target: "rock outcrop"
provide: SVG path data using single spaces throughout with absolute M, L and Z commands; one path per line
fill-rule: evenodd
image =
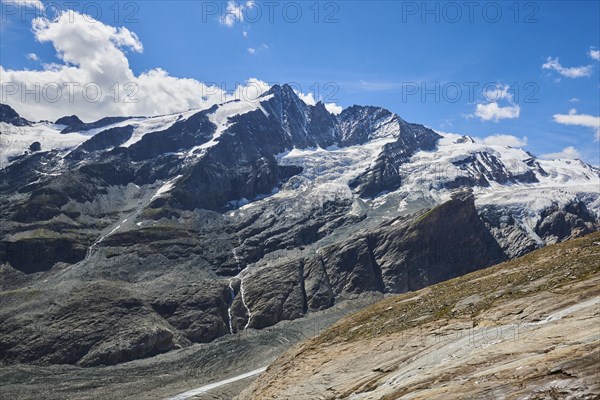
M 598 341 L 597 311 L 599 302 L 600 264 L 598 257 L 600 234 L 595 233 L 582 238 L 547 247 L 520 258 L 411 293 L 386 299 L 344 319 L 320 335 L 297 346 L 272 363 L 258 379 L 238 396 L 236 400 L 281 398 L 306 399 L 393 399 L 402 397 L 436 399 L 457 398 L 486 399 L 512 395 L 525 398 L 565 398 L 592 399 L 600 396 L 600 384 L 597 379 Z
M 0 104 L 0 122 L 11 124 L 17 126 L 30 126 L 31 124 L 29 121 L 21 117 L 13 108 L 6 104 Z

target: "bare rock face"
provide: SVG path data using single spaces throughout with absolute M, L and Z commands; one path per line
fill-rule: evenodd
M 35 142 L 34 142 L 29 146 L 29 150 L 33 153 L 33 152 L 37 152 L 41 151 L 41 143 L 37 141 Z
M 73 115 L 74 116 L 63 117 L 56 121 L 57 124 L 67 126 L 60 132 L 64 134 L 75 132 L 101 128 L 130 119 L 127 117 L 106 117 L 94 122 L 89 123 L 85 123 L 80 120 L 77 116 Z
M 306 294 L 308 310 L 322 310 L 330 307 L 333 305 L 335 297 L 327 271 L 321 257 L 315 257 L 306 260 L 304 267 L 304 285 Z
M 541 237 L 552 243 L 563 240 L 570 237 L 578 237 L 589 233 L 594 230 L 596 223 L 594 216 L 588 210 L 585 204 L 581 202 L 567 204 L 567 205 L 561 208 L 555 206 L 544 211 L 535 229 L 536 233 Z
M 503 184 L 508 182 L 515 183 L 534 183 L 538 181 L 533 171 L 529 169 L 521 171 L 516 171 L 512 172 L 507 170 L 499 158 L 492 154 L 479 152 L 459 161 L 453 163 L 464 171 L 470 171 L 474 172 L 473 177 L 477 176 L 477 184 L 480 186 L 487 186 L 492 182 L 497 182 Z
M 2 332 L 7 334 L 3 347 L 3 362 L 67 363 L 85 366 L 114 364 L 159 353 L 194 343 L 208 342 L 232 332 L 269 327 L 281 321 L 301 318 L 310 310 L 322 310 L 332 306 L 337 299 L 368 292 L 400 293 L 413 290 L 488 266 L 503 254 L 478 217 L 471 196 L 465 195 L 430 210 L 394 220 L 356 234 L 313 252 L 297 252 L 282 250 L 279 257 L 267 257 L 247 266 L 236 276 L 220 279 L 213 274 L 206 259 L 223 260 L 223 252 L 233 253 L 226 245 L 232 239 L 208 234 L 216 228 L 228 229 L 217 217 L 206 228 L 207 236 L 199 235 L 190 230 L 157 227 L 117 233 L 106 238 L 91 255 L 85 266 L 74 267 L 74 274 L 105 279 L 107 283 L 85 284 L 70 281 L 75 287 L 58 298 L 50 297 L 57 305 L 43 304 L 51 334 L 32 337 L 23 319 L 28 313 L 6 314 Z M 128 288 L 107 282 L 117 279 L 147 285 L 163 275 L 183 278 L 174 285 L 159 281 L 160 287 L 151 290 Z M 236 259 L 233 269 L 246 266 Z M 195 283 L 185 283 L 186 276 L 193 277 Z M 82 330 L 72 330 L 80 323 L 86 324 Z M 173 263 L 180 264 L 179 269 L 171 271 Z M 128 325 L 137 326 L 135 330 L 126 330 Z M 60 337 L 61 347 L 53 344 Z M 66 345 L 73 351 L 63 352 Z
M 200 208 L 218 211 L 222 211 L 228 208 L 228 202 L 244 199 L 253 199 L 258 196 L 271 194 L 274 187 L 280 185 L 292 176 L 301 171 L 299 167 L 279 167 L 272 157 L 260 159 L 252 163 L 226 164 L 209 157 L 192 169 L 189 174 L 182 179 L 179 187 L 173 191 L 170 205 L 178 208 L 189 209 Z
M 339 294 L 360 293 L 366 291 L 383 291 L 383 286 L 381 283 L 381 275 L 368 245 L 367 239 L 358 237 L 345 242 L 340 245 L 333 246 L 323 249 L 322 254 L 322 261 L 326 268 L 327 275 L 330 283 L 335 294 Z
M 249 271 L 243 275 L 244 302 L 249 311 L 250 317 L 248 327 L 259 329 L 273 325 L 282 320 L 292 320 L 302 317 L 307 310 L 306 297 L 304 292 L 302 264 L 297 261 L 268 265 L 257 272 Z
M 326 268 L 328 282 L 323 279 L 323 284 L 330 284 L 335 294 L 375 291 L 398 293 L 414 290 L 488 266 L 503 260 L 505 256 L 503 252 L 477 215 L 472 196 L 464 195 L 426 212 L 410 218 L 399 218 L 363 234 L 359 234 L 340 244 L 322 249 L 321 253 L 322 261 Z
M 231 278 L 234 283 L 243 286 L 244 297 L 239 286 L 234 287 L 235 299 L 232 306 L 237 331 L 242 323 L 250 327 L 261 328 L 272 325 L 281 320 L 299 318 L 308 310 L 317 310 L 329 307 L 334 303 L 336 297 L 345 297 L 367 292 L 400 293 L 419 289 L 493 264 L 505 259 L 505 255 L 477 215 L 472 196 L 465 194 L 431 210 L 408 217 L 400 218 L 368 231 L 360 232 L 338 243 L 321 248 L 316 254 L 291 257 L 291 261 L 264 261 L 251 265 L 241 274 L 242 278 Z
M 515 219 L 511 214 L 509 210 L 504 209 L 500 207 L 488 206 L 479 211 L 480 217 L 496 240 L 506 255 L 510 258 L 518 257 L 523 255 L 538 248 L 540 245 L 537 241 L 530 237 L 524 229 L 520 227 Z
M 348 204 L 330 204 L 319 214 L 299 216 L 291 226 L 285 218 L 250 214 L 248 223 L 241 221 L 238 227 L 229 226 L 218 213 L 196 213 L 197 222 L 185 229 L 178 225 L 118 231 L 104 239 L 98 246 L 99 250 L 80 272 L 86 277 L 143 282 L 162 276 L 178 276 L 181 272 L 170 272 L 174 261 L 184 269 L 183 276 L 201 276 L 200 281 L 192 285 L 179 281 L 173 286 L 155 288 L 149 296 L 133 295 L 134 306 L 127 308 L 126 315 L 116 312 L 123 308 L 118 297 L 99 301 L 96 306 L 107 322 L 106 326 L 90 325 L 90 332 L 69 337 L 70 326 L 79 318 L 86 319 L 84 310 L 91 298 L 65 294 L 74 311 L 65 325 L 52 325 L 63 342 L 79 349 L 68 356 L 57 350 L 47 351 L 44 346 L 56 336 L 44 336 L 44 343 L 23 351 L 17 340 L 28 342 L 27 335 L 22 329 L 14 329 L 4 348 L 4 362 L 27 361 L 41 363 L 72 363 L 85 366 L 116 363 L 156 354 L 193 343 L 208 342 L 226 334 L 252 328 L 259 329 L 274 325 L 280 321 L 300 318 L 310 310 L 321 310 L 332 306 L 337 299 L 367 292 L 401 293 L 414 290 L 482 268 L 504 258 L 504 254 L 477 214 L 472 196 L 465 194 L 433 209 L 388 221 L 372 228 L 360 230 L 312 253 L 285 253 L 286 249 L 313 243 L 335 227 L 353 223 L 361 217 L 347 218 Z M 122 331 L 110 325 L 114 318 L 131 323 L 138 318 L 143 327 L 134 332 Z M 165 204 L 156 201 L 144 213 L 162 209 L 169 218 L 179 218 L 186 212 L 175 208 L 163 208 Z M 37 195 L 53 200 L 57 207 L 67 201 L 63 191 L 50 191 L 46 189 Z M 231 247 L 232 229 L 236 229 L 240 245 L 237 252 Z M 64 320 L 65 308 L 58 308 L 48 314 Z M 20 326 L 18 315 L 5 326 L 16 328 Z M 276 251 L 284 251 L 280 258 L 263 256 Z M 55 260 L 46 256 L 44 269 L 51 267 Z M 230 277 L 223 280 L 212 274 L 211 269 Z M 30 267 L 34 264 L 10 259 L 12 263 Z M 85 290 L 92 296 L 98 296 L 96 286 Z M 72 253 L 63 251 L 61 261 L 68 263 L 73 260 L 63 258 Z M 22 253 L 5 251 L 5 257 Z M 80 248 L 80 259 L 85 256 L 84 248 Z M 237 277 L 234 271 L 245 268 Z M 52 240 L 45 244 L 52 247 Z
M 478 216 L 472 195 L 458 195 L 452 200 L 425 213 L 403 227 L 390 224 L 384 227 L 379 235 L 373 235 L 373 254 L 381 268 L 386 291 L 397 293 L 419 289 L 431 284 L 453 278 L 496 263 L 505 259 L 505 255 Z
M 81 120 L 80 118 L 75 115 L 71 115 L 69 116 L 65 116 L 60 118 L 55 121 L 55 124 L 59 125 L 72 126 L 76 126 L 85 124 Z
M 188 341 L 198 343 L 209 342 L 229 332 L 227 324 L 227 310 L 229 302 L 229 291 L 222 285 L 208 283 L 204 285 L 178 288 L 172 293 L 168 293 L 155 299 L 152 303 L 152 308 L 172 326 L 178 330 Z
M 50 300 L 49 308 L 43 316 L 37 316 L 35 324 L 30 324 L 35 314 L 3 315 L 1 353 L 1 362 L 6 363 L 63 364 L 74 364 L 82 366 L 111 365 L 154 355 L 171 350 L 179 346 L 175 337 L 175 332 L 164 320 L 157 316 L 142 295 L 128 290 L 119 285 L 98 282 L 76 289 L 66 300 L 53 299 L 51 294 L 41 295 L 33 291 L 23 290 L 3 295 L 3 304 L 12 309 L 11 302 L 20 299 L 23 307 L 30 306 L 38 301 Z
M 561 206 L 555 203 L 540 213 L 538 221 L 532 229 L 537 239 L 533 238 L 522 225 L 518 223 L 510 209 L 487 205 L 478 211 L 481 218 L 502 249 L 509 258 L 519 257 L 531 251 L 548 244 L 553 244 L 567 239 L 579 237 L 597 230 L 599 225 L 597 219 L 593 213 L 588 210 L 584 202 L 576 199 Z
M 133 127 L 129 126 L 118 127 L 105 130 L 95 135 L 84 143 L 69 155 L 72 157 L 78 156 L 82 158 L 86 156 L 86 153 L 102 150 L 111 149 L 124 143 L 130 138 L 133 132 Z
M 8 105 L 4 104 L 0 104 L 0 122 L 9 123 L 16 126 L 29 126 L 31 123 L 25 119 L 20 116 L 13 108 Z
M 462 398 L 478 399 L 501 398 L 508 394 L 523 398 L 597 399 L 600 395 L 600 383 L 597 378 L 599 351 L 597 317 L 599 273 L 598 251 L 600 234 L 594 233 L 585 237 L 553 245 L 513 260 L 414 292 L 387 298 L 344 319 L 323 333 L 293 348 L 273 362 L 264 373 L 238 396 L 236 400 L 289 399 L 311 400 L 317 398 L 395 399 L 407 396 L 431 399 Z
M 57 263 L 62 262 L 73 264 L 83 260 L 86 254 L 87 249 L 83 246 L 74 238 L 66 236 L 54 235 L 49 236 L 43 235 L 22 238 L 0 242 L 0 258 L 5 260 L 15 269 L 24 273 L 29 274 L 51 269 Z

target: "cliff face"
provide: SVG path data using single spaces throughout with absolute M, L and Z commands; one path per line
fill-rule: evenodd
M 515 398 L 562 398 L 595 399 L 600 395 L 600 383 L 596 377 L 599 358 L 598 313 L 600 301 L 600 234 L 595 233 L 582 238 L 547 247 L 511 261 L 414 292 L 384 300 L 342 320 L 317 337 L 297 346 L 274 362 L 238 399 L 330 399 L 463 398 L 484 399 L 504 397 Z
M 75 290 L 59 297 L 57 293 L 19 290 L 6 294 L 7 298 L 45 314 L 37 322 L 47 334 L 41 335 L 29 328 L 27 321 L 36 315 L 22 311 L 3 315 L 3 345 L 0 359 L 5 363 L 30 362 L 42 364 L 65 363 L 86 366 L 118 363 L 156 354 L 195 343 L 208 342 L 229 333 L 269 327 L 281 321 L 301 318 L 309 311 L 322 310 L 332 306 L 336 300 L 366 292 L 399 293 L 414 290 L 488 266 L 503 258 L 503 253 L 477 215 L 472 196 L 463 194 L 433 209 L 393 220 L 372 229 L 364 230 L 314 252 L 280 253 L 278 257 L 259 261 L 227 280 L 205 279 L 201 285 L 179 285 L 167 291 L 148 293 L 110 279 L 95 283 L 77 283 Z M 164 274 L 171 262 L 184 258 L 190 253 L 205 254 L 204 241 L 177 229 L 148 229 L 141 233 L 122 232 L 106 238 L 103 245 L 115 251 L 104 255 L 115 259 L 109 264 L 94 264 L 94 270 L 64 273 L 100 274 L 130 281 L 146 280 L 149 275 Z M 152 271 L 142 260 L 157 253 L 161 255 L 163 267 Z M 24 259 L 12 261 L 17 265 L 33 266 Z M 14 245 L 38 242 L 20 239 Z M 143 327 L 138 330 L 127 329 L 128 324 Z M 43 295 L 51 299 L 50 305 L 42 302 Z M 65 352 L 63 345 L 76 350 Z M 120 295 L 107 296 L 111 290 Z M 93 261 L 97 255 L 92 251 L 90 256 Z M 111 268 L 122 263 L 123 268 Z M 211 240 L 218 246 L 217 237 Z M 47 269 L 49 265 L 35 265 Z M 63 258 L 72 252 L 63 252 Z
M 363 233 L 357 233 L 342 243 L 326 247 L 320 251 L 319 258 L 326 271 L 332 291 L 337 294 L 348 293 L 357 293 L 367 290 L 381 291 L 387 293 L 401 293 L 418 289 L 494 264 L 504 259 L 504 254 L 479 217 L 471 195 L 463 194 L 439 206 L 408 218 L 404 217 L 389 221 L 381 226 Z

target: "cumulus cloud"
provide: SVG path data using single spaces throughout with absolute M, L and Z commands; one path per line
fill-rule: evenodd
M 294 90 L 295 92 L 301 100 L 303 100 L 306 104 L 310 105 L 314 105 L 317 103 L 312 92 L 307 93 L 309 94 L 302 93 L 302 92 L 298 90 Z
M 51 43 L 54 47 L 60 63 L 44 64 L 40 70 L 20 70 L 6 69 L 0 64 L 0 102 L 9 104 L 23 116 L 31 120 L 55 120 L 62 116 L 75 114 L 85 121 L 92 121 L 107 116 L 125 116 L 158 115 L 205 107 L 235 99 L 250 100 L 255 99 L 270 88 L 270 84 L 256 79 L 249 79 L 230 90 L 222 85 L 205 83 L 194 79 L 174 77 L 159 67 L 136 75 L 129 66 L 128 53 L 133 52 L 141 53 L 144 49 L 142 42 L 136 34 L 126 28 L 116 28 L 95 20 L 90 16 L 70 11 L 61 14 L 52 20 L 40 17 L 32 21 L 32 30 L 36 40 L 42 43 Z M 340 112 L 342 108 L 334 104 L 325 104 L 330 112 Z M 314 104 L 315 98 L 303 97 Z M 269 48 L 265 43 L 260 49 Z
M 550 153 L 541 155 L 540 158 L 549 160 L 556 159 L 580 159 L 581 155 L 578 150 L 573 147 L 574 146 L 570 146 L 565 148 L 560 152 Z
M 268 83 L 255 78 L 251 78 L 242 85 L 238 85 L 235 90 L 231 95 L 232 99 L 249 100 L 254 100 L 261 96 L 261 95 L 269 90 L 271 86 Z
M 492 121 L 497 122 L 502 119 L 514 119 L 520 117 L 520 106 L 513 101 L 513 95 L 510 91 L 510 87 L 506 85 L 497 84 L 494 89 L 489 89 L 484 92 L 483 96 L 487 103 L 480 103 L 476 105 L 475 113 L 467 115 L 467 118 L 478 118 L 482 121 Z M 503 106 L 499 105 L 500 101 L 502 101 L 508 105 Z
M 27 59 L 28 59 L 32 61 L 39 61 L 39 58 L 37 54 L 33 53 L 29 53 L 26 55 Z
M 597 49 L 592 47 L 589 51 L 588 54 L 591 58 L 597 61 L 600 61 L 600 50 Z
M 42 70 L 18 70 L 6 69 L 0 65 L 0 101 L 9 104 L 25 117 L 32 120 L 46 119 L 53 120 L 65 115 L 77 114 L 82 120 L 91 121 L 106 116 L 158 115 L 203 107 L 233 99 L 243 91 L 254 95 L 269 86 L 255 79 L 248 80 L 232 93 L 216 85 L 208 85 L 194 79 L 178 78 L 159 68 L 153 69 L 137 75 L 131 70 L 127 56 L 127 52 L 143 52 L 143 45 L 135 33 L 125 28 L 116 28 L 95 20 L 91 17 L 74 12 L 65 12 L 53 19 L 37 18 L 32 21 L 32 30 L 37 41 L 50 43 L 54 46 L 57 56 L 62 62 L 54 64 L 44 64 Z
M 316 105 L 317 103 L 312 92 L 310 92 L 307 94 L 303 93 L 299 90 L 294 90 L 298 97 L 302 100 L 309 105 Z M 339 114 L 343 111 L 343 107 L 340 106 L 335 103 L 325 103 L 325 108 L 331 113 L 335 115 Z
M 577 114 L 577 109 L 571 109 L 568 114 L 557 114 L 553 115 L 554 121 L 560 124 L 586 127 L 594 129 L 595 135 L 596 140 L 600 140 L 600 117 L 586 114 Z
M 256 49 L 254 48 L 249 48 L 247 49 L 250 54 L 254 54 L 256 53 Z
M 512 101 L 513 97 L 512 93 L 510 93 L 510 86 L 508 85 L 497 84 L 493 89 L 488 88 L 484 91 L 483 95 L 486 100 L 490 102 L 495 102 L 503 99 L 507 100 Z
M 244 21 L 244 15 L 247 9 L 251 8 L 255 6 L 255 1 L 248 1 L 244 3 L 238 3 L 235 1 L 228 1 L 225 14 L 220 17 L 219 22 L 225 26 L 232 27 L 235 23 L 239 23 Z M 244 36 L 248 36 L 246 32 L 244 32 Z
M 475 139 L 479 142 L 488 145 L 493 145 L 508 146 L 518 148 L 527 146 L 528 142 L 528 138 L 526 137 L 519 138 L 519 137 L 513 135 L 501 134 L 487 136 L 481 139 Z
M 558 56 L 557 58 L 548 57 L 547 62 L 542 65 L 542 69 L 554 70 L 555 71 L 562 76 L 570 78 L 588 77 L 591 76 L 593 66 L 591 65 L 575 67 L 564 67 L 560 64 Z
M 343 110 L 343 107 L 334 103 L 326 103 L 325 106 L 326 109 L 331 113 L 335 115 L 339 115 Z
M 520 113 L 520 106 L 515 104 L 509 106 L 503 107 L 499 106 L 496 102 L 485 104 L 477 104 L 474 116 L 478 118 L 483 121 L 492 121 L 497 122 L 502 119 L 514 119 L 519 117 Z

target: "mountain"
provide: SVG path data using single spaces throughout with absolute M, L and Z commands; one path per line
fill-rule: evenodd
M 0 270 L 3 281 L 0 354 L 1 363 L 71 364 L 83 367 L 117 364 L 211 341 L 233 333 L 270 327 L 284 320 L 295 320 L 366 293 L 404 293 L 468 273 L 547 245 L 597 230 L 600 215 L 599 170 L 577 160 L 543 161 L 520 149 L 483 144 L 466 136 L 439 133 L 378 107 L 351 106 L 335 116 L 321 103 L 306 105 L 288 85 L 275 86 L 255 100 L 236 100 L 202 109 L 154 117 L 110 117 L 87 123 L 72 115 L 52 123 L 23 121 L 15 111 L 4 105 L 0 122 L 0 215 Z
M 25 119 L 20 117 L 18 113 L 10 106 L 4 104 L 0 104 L 0 121 L 3 122 L 8 123 L 15 126 L 31 126 L 31 123 Z
M 600 395 L 600 383 L 597 378 L 599 353 L 598 318 L 600 271 L 600 235 L 596 232 L 585 237 L 550 246 L 513 260 L 417 291 L 387 298 L 343 319 L 319 335 L 296 346 L 271 364 L 266 371 L 235 399 L 380 399 L 419 398 L 436 399 L 459 398 L 479 399 L 502 398 L 508 394 L 515 398 L 594 399 Z

